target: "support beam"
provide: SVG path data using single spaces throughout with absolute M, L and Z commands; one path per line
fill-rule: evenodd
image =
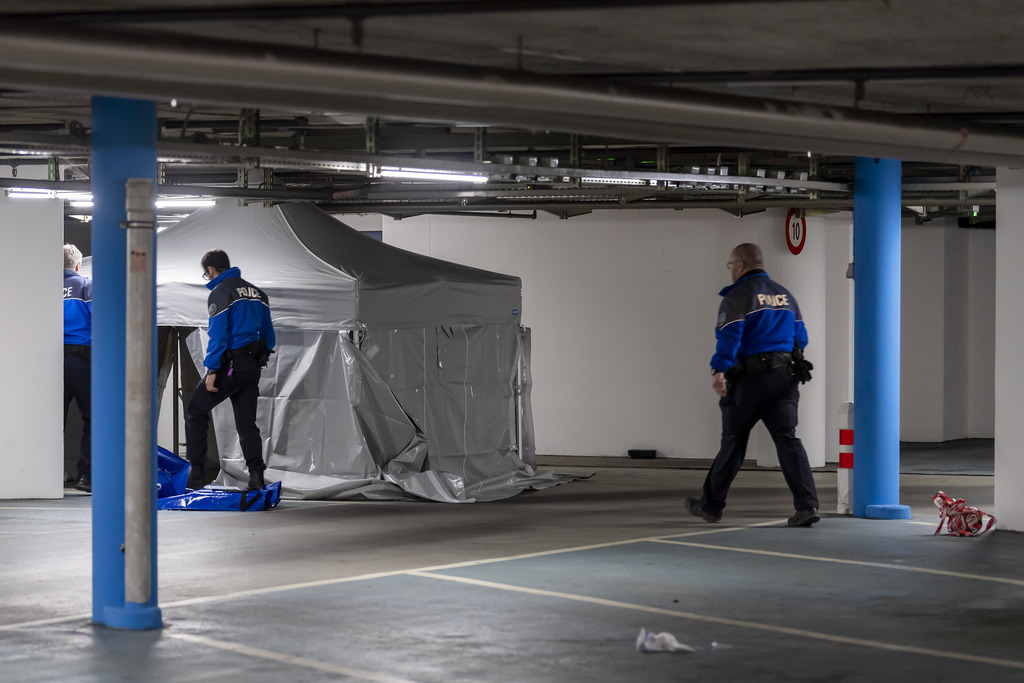
M 1019 532 L 1024 531 L 1024 498 L 1019 493 L 1024 480 L 1024 463 L 1018 446 L 1022 409 L 1024 405 L 1024 384 L 1020 379 L 1024 374 L 1024 354 L 1020 354 L 1020 340 L 1024 334 L 1024 308 L 1020 304 L 1020 294 L 1024 289 L 1024 270 L 1020 265 L 1024 255 L 1024 168 L 998 168 L 997 172 L 999 228 L 996 232 L 995 267 L 995 412 L 994 512 L 998 520 L 997 528 Z
M 92 235 L 94 293 L 92 378 L 93 416 L 92 510 L 93 514 L 93 622 L 119 628 L 148 629 L 161 627 L 161 614 L 157 606 L 155 494 L 152 499 L 150 525 L 151 548 L 150 599 L 142 603 L 126 601 L 125 586 L 125 434 L 125 392 L 127 241 L 122 225 L 126 220 L 126 181 L 131 178 L 156 178 L 156 103 L 95 96 L 92 111 L 92 192 L 95 199 Z M 153 446 L 152 481 L 155 488 L 155 442 L 151 432 Z M 151 384 L 155 393 L 155 379 Z
M 855 426 L 857 457 L 854 465 L 853 514 L 860 517 L 888 519 L 910 519 L 910 507 L 899 504 L 900 326 L 900 260 L 901 256 L 900 207 L 901 162 L 897 160 L 858 158 L 856 162 L 854 200 L 855 320 L 854 380 Z

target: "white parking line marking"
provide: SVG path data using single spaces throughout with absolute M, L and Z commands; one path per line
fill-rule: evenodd
M 655 539 L 651 542 L 699 548 L 794 559 L 888 569 L 950 577 L 1009 584 L 1019 586 L 1024 586 L 1024 580 L 995 577 L 927 568 L 884 563 L 806 555 L 723 546 L 665 539 Z
M 172 638 L 240 654 L 250 657 L 255 657 L 291 665 L 337 674 L 368 681 L 376 681 L 384 683 L 414 683 L 410 680 L 375 672 L 351 668 L 329 663 L 267 650 L 263 648 L 254 648 L 243 645 L 185 633 L 166 632 L 166 636 Z
M 405 569 L 290 584 L 287 584 L 160 603 L 162 609 L 213 603 L 271 594 L 285 591 L 321 587 L 351 582 L 370 580 L 406 574 L 410 571 L 435 571 L 460 568 L 588 550 L 612 547 L 659 540 L 665 538 L 674 538 L 698 536 L 743 530 L 749 527 L 731 527 L 718 526 L 689 533 L 631 539 L 590 545 L 556 549 L 531 553 L 417 568 L 410 570 Z M 4 625 L 0 625 L 0 631 L 56 624 L 91 618 L 91 614 L 78 614 L 65 617 L 58 617 Z M 776 520 L 751 526 L 761 526 L 780 523 Z
M 711 616 L 568 593 L 538 589 L 424 571 L 409 571 L 410 575 L 538 596 L 563 599 L 597 605 L 674 617 L 690 620 L 751 629 L 843 644 L 950 659 L 973 662 L 1024 670 L 1024 661 L 1009 660 L 957 652 L 951 652 L 843 636 L 832 635 L 819 632 Z

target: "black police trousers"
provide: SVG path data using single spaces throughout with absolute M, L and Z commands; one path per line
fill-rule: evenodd
M 789 365 L 781 365 L 767 372 L 741 375 L 728 381 L 726 396 L 719 400 L 722 417 L 722 432 L 720 449 L 705 479 L 700 506 L 711 515 L 720 515 L 726 504 L 727 493 L 744 460 L 750 432 L 759 420 L 764 423 L 774 442 L 783 476 L 793 496 L 794 510 L 802 510 L 818 507 L 818 499 L 812 473 L 803 444 L 795 434 L 798 418 L 799 384 Z
M 191 464 L 193 472 L 202 472 L 207 456 L 207 442 L 210 413 L 213 408 L 227 399 L 231 400 L 235 423 L 243 456 L 250 474 L 267 469 L 262 457 L 262 445 L 260 432 L 256 422 L 258 390 L 261 368 L 256 358 L 244 356 L 224 362 L 216 374 L 215 383 L 216 392 L 207 391 L 204 380 L 200 380 L 186 411 L 186 439 L 187 457 Z
M 76 401 L 83 420 L 80 456 L 78 462 L 78 477 L 91 478 L 91 347 L 65 345 L 64 362 L 64 422 L 66 426 L 67 416 L 72 400 Z

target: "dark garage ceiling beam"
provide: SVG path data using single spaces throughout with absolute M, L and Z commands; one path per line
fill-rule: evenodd
M 188 41 L 22 25 L 9 20 L 0 27 L 0 86 L 94 93 L 148 99 L 222 103 L 237 106 L 274 106 L 315 111 L 339 111 L 437 121 L 458 121 L 655 140 L 669 144 L 724 145 L 760 149 L 810 150 L 816 153 L 891 157 L 905 160 L 997 166 L 1024 162 L 1024 135 L 933 125 L 926 121 L 848 110 L 653 88 L 632 87 L 575 79 L 551 78 L 414 61 L 208 41 Z
M 84 24 L 153 23 L 212 21 L 314 19 L 338 18 L 360 21 L 376 17 L 460 15 L 502 13 L 507 14 L 624 8 L 666 7 L 778 4 L 778 0 L 515 0 L 457 0 L 413 2 L 384 0 L 379 2 L 287 3 L 238 4 L 227 7 L 192 6 L 165 8 L 61 11 L 19 14 L 20 19 Z M 786 0 L 790 2 L 820 3 L 826 0 Z M 831 0 L 839 3 L 847 0 Z

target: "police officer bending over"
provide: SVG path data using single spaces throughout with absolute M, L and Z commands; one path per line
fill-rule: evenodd
M 190 486 L 198 488 L 202 481 L 207 452 L 207 439 L 210 411 L 225 399 L 230 399 L 242 452 L 249 472 L 248 489 L 261 489 L 265 486 L 261 436 L 256 421 L 258 388 L 261 372 L 275 344 L 275 334 L 271 320 L 268 296 L 263 291 L 241 278 L 239 268 L 230 266 L 228 255 L 220 249 L 209 250 L 202 258 L 203 277 L 208 279 L 209 343 L 204 363 L 207 373 L 196 388 L 186 413 L 186 435 L 187 457 L 191 464 Z
M 716 330 L 717 346 L 711 361 L 712 387 L 721 398 L 722 430 L 720 449 L 706 477 L 701 499 L 686 498 L 685 505 L 688 512 L 709 522 L 720 522 L 728 491 L 744 460 L 750 431 L 759 420 L 763 421 L 774 441 L 784 478 L 791 491 L 796 512 L 788 521 L 789 526 L 807 527 L 819 521 L 817 493 L 805 449 L 795 434 L 799 401 L 798 383 L 810 378 L 810 364 L 803 360 L 802 351 L 809 339 L 797 303 L 787 290 L 770 279 L 763 269 L 761 250 L 756 244 L 744 243 L 734 249 L 727 264 L 734 284 L 723 289 Z

